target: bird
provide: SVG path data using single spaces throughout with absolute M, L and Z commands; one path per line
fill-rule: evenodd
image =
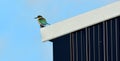
M 50 25 L 51 24 L 47 23 L 46 19 L 40 15 L 39 15 L 36 17 L 34 18 L 37 19 L 39 24 L 40 24 L 41 29 L 42 28 L 46 26 L 46 25 Z

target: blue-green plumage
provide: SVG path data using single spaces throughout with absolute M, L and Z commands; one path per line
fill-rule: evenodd
M 38 23 L 39 23 L 41 27 L 46 27 L 44 26 L 49 25 L 46 20 L 46 19 L 39 15 L 39 16 L 34 19 L 38 19 Z
M 46 25 L 48 24 L 45 18 L 42 18 L 38 19 L 39 24 Z

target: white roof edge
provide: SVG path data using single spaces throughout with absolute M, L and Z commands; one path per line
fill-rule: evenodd
M 120 1 L 117 1 L 117 2 L 110 4 L 101 8 L 96 9 L 81 15 L 76 16 L 66 20 L 62 21 L 46 27 L 42 28 L 41 27 L 42 41 L 46 41 L 59 37 L 74 31 L 81 29 L 94 24 L 101 22 L 106 20 L 120 15 Z

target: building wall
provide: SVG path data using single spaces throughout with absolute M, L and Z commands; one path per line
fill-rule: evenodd
M 110 19 L 106 21 L 94 25 L 77 31 L 63 36 L 55 39 L 51 40 L 53 43 L 53 49 L 54 49 L 53 51 L 54 61 L 120 61 L 120 16 L 118 16 L 118 17 Z

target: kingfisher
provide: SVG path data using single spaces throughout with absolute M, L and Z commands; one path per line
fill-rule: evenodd
M 47 25 L 51 25 L 49 24 L 48 24 L 45 18 L 40 15 L 39 15 L 36 17 L 34 18 L 37 19 L 39 24 L 40 24 L 41 29 L 42 28 L 46 26 Z

